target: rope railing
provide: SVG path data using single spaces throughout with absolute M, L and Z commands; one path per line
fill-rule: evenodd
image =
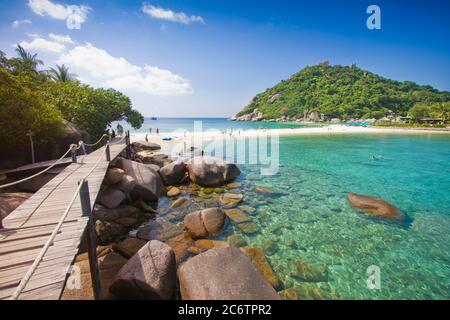
M 20 295 L 23 291 L 42 260 L 46 253 L 53 243 L 70 211 L 78 196 L 81 195 L 80 191 L 81 191 L 85 183 L 87 183 L 86 179 L 90 176 L 100 163 L 102 159 L 106 153 L 106 161 L 110 162 L 109 148 L 110 144 L 108 140 L 103 151 L 98 158 L 96 162 L 89 172 L 81 179 L 77 188 L 74 194 L 55 228 L 39 254 L 34 261 L 23 278 L 21 280 L 18 286 L 15 290 L 9 299 L 17 300 Z M 113 144 L 117 144 L 126 139 L 127 147 L 129 144 L 129 133 L 119 140 L 114 142 Z M 70 148 L 66 154 L 72 149 Z M 78 148 L 81 146 L 80 144 Z

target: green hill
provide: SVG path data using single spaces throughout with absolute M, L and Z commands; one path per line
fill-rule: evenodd
M 281 118 L 300 119 L 308 117 L 312 114 L 317 115 L 321 113 L 328 118 L 339 118 L 343 119 L 358 118 L 380 118 L 393 113 L 402 116 L 407 115 L 409 109 L 417 103 L 450 102 L 450 92 L 436 90 L 428 85 L 422 86 L 410 81 L 401 82 L 384 78 L 378 75 L 359 68 L 354 65 L 348 66 L 330 66 L 327 61 L 318 65 L 307 67 L 285 80 L 255 96 L 249 104 L 233 118 L 245 120 L 277 119 Z

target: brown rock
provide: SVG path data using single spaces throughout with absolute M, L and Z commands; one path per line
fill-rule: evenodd
M 136 218 L 130 217 L 124 217 L 116 220 L 115 222 L 127 228 L 130 228 L 138 224 L 139 222 Z
M 139 249 L 143 247 L 147 242 L 148 241 L 141 240 L 136 238 L 128 237 L 123 240 L 117 243 L 113 244 L 112 249 L 113 247 L 113 250 L 120 254 L 124 257 L 128 259 L 130 258 L 139 251 Z
M 120 182 L 125 174 L 125 173 L 122 169 L 113 167 L 112 167 L 110 168 L 109 168 L 105 176 L 104 182 L 108 185 L 112 185 Z
M 171 208 L 178 208 L 189 203 L 186 202 L 190 199 L 183 197 L 181 198 L 180 198 L 176 200 L 172 203 Z
M 236 247 L 240 247 L 247 246 L 247 242 L 244 238 L 239 235 L 233 234 L 235 235 L 231 235 L 227 238 L 227 242 L 232 246 Z
M 202 252 L 210 249 L 217 248 L 226 248 L 231 246 L 227 243 L 228 242 L 218 240 L 200 239 L 195 241 L 195 245 L 199 248 L 200 248 Z
M 117 297 L 121 299 L 136 299 L 165 300 L 174 299 L 176 294 L 176 266 L 175 255 L 172 249 L 167 245 L 159 241 L 153 241 L 149 242 L 138 251 L 120 270 L 109 290 Z
M 176 161 L 178 162 L 173 162 L 162 167 L 159 172 L 163 181 L 165 185 L 175 185 L 180 184 L 186 175 L 187 170 L 186 165 L 184 162 Z
M 175 254 L 176 260 L 178 262 L 183 261 L 186 256 L 188 253 L 188 248 L 193 244 L 193 240 L 188 235 L 182 234 L 180 234 L 176 236 L 165 241 L 166 244 L 170 246 L 173 250 Z
M 126 228 L 121 225 L 114 222 L 102 222 L 101 220 L 97 220 L 95 223 L 95 227 L 96 233 L 99 238 L 101 243 L 107 243 L 112 242 L 123 235 L 126 231 Z
M 246 223 L 237 224 L 237 226 L 243 233 L 248 234 L 253 234 L 257 232 L 258 232 L 258 228 L 256 224 L 252 222 L 244 222 Z
M 324 282 L 328 281 L 328 275 L 327 268 L 321 265 L 309 264 L 303 261 L 298 261 L 295 266 L 295 269 L 291 276 L 300 280 L 307 282 Z
M 163 219 L 152 220 L 148 221 L 146 225 L 140 227 L 137 233 L 137 237 L 144 240 L 156 240 L 165 241 L 178 235 L 183 233 L 182 228 L 170 222 Z
M 228 181 L 232 180 L 240 175 L 240 171 L 236 165 L 227 163 L 221 159 L 217 158 L 204 156 L 205 157 L 198 156 L 190 160 L 187 164 L 187 168 L 191 181 L 202 186 L 216 186 L 224 184 Z
M 243 247 L 239 249 L 249 257 L 251 261 L 263 276 L 272 286 L 276 291 L 281 287 L 281 283 L 279 279 L 273 270 L 268 261 L 262 249 L 260 248 L 247 247 Z
M 379 198 L 374 197 L 366 195 L 362 195 L 353 193 L 349 193 L 347 198 L 350 203 L 355 207 L 362 210 L 367 213 L 371 215 L 385 218 L 401 220 L 404 219 L 404 215 L 394 206 L 386 201 Z
M 140 163 L 121 158 L 117 161 L 116 165 L 120 168 L 124 170 L 126 174 L 130 176 L 135 180 L 136 184 L 130 194 L 135 199 L 141 199 L 145 201 L 157 201 L 160 196 L 164 193 L 164 189 L 160 175 L 155 171 Z
M 234 207 L 238 204 L 243 201 L 244 197 L 242 194 L 226 193 L 220 199 L 222 205 L 226 207 Z
M 140 151 L 144 150 L 151 151 L 160 150 L 161 148 L 161 146 L 155 143 L 149 142 L 133 142 L 133 144 L 132 145 L 135 150 Z
M 185 227 L 193 239 L 204 238 L 216 234 L 223 228 L 225 215 L 221 209 L 217 208 L 210 208 L 190 213 L 185 217 L 184 222 Z
M 105 208 L 113 209 L 117 207 L 124 201 L 126 197 L 124 193 L 121 191 L 117 189 L 110 187 L 103 191 L 102 191 L 98 199 L 98 203 L 102 204 Z
M 225 210 L 225 214 L 234 222 L 237 223 L 248 222 L 252 221 L 252 218 L 247 215 L 240 209 L 234 208 L 236 209 L 231 209 Z
M 175 197 L 181 194 L 181 190 L 179 188 L 175 187 L 171 187 L 167 193 L 167 196 L 170 197 Z
M 116 186 L 115 184 L 115 188 L 120 190 L 126 194 L 128 194 L 133 190 L 136 185 L 136 182 L 133 177 L 132 177 L 128 175 L 124 175 L 121 180 Z
M 180 289 L 183 300 L 280 300 L 279 296 L 273 288 L 261 275 L 248 258 L 240 250 L 233 247 L 228 248 L 212 249 L 191 258 L 181 265 L 178 270 L 178 274 L 180 285 Z

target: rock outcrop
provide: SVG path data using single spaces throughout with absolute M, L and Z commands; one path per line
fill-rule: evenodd
M 97 201 L 106 208 L 113 209 L 117 207 L 125 200 L 126 196 L 123 192 L 117 189 L 109 187 L 105 190 L 101 192 Z
M 202 186 L 216 186 L 221 185 L 225 183 L 234 179 L 240 175 L 240 171 L 238 167 L 234 164 L 230 164 L 221 159 L 216 158 L 207 156 L 201 157 L 195 157 L 188 162 L 187 165 L 189 176 L 192 182 Z
M 121 158 L 117 161 L 116 165 L 120 168 L 125 171 L 126 175 L 132 177 L 136 183 L 130 194 L 134 199 L 141 199 L 145 201 L 157 201 L 160 196 L 164 194 L 164 188 L 161 179 L 160 175 L 154 170 L 143 164 L 125 159 Z
M 159 241 L 150 241 L 137 252 L 120 270 L 110 288 L 111 293 L 116 297 L 120 299 L 135 299 L 158 300 L 165 300 L 174 299 L 176 295 L 176 266 L 175 255 L 172 249 L 167 245 Z
M 185 163 L 181 161 L 177 161 L 166 165 L 160 169 L 159 173 L 160 173 L 162 179 L 164 184 L 167 186 L 172 185 L 176 185 L 180 184 L 183 179 L 185 178 L 186 174 L 187 168 Z
M 279 300 L 280 297 L 273 288 L 263 277 L 251 262 L 247 256 L 242 253 L 238 248 L 230 247 L 229 248 L 211 249 L 190 259 L 181 265 L 178 270 L 178 274 L 181 294 L 183 300 Z
M 386 201 L 372 196 L 349 193 L 347 198 L 350 203 L 355 207 L 371 215 L 391 219 L 402 220 L 405 218 L 398 208 Z

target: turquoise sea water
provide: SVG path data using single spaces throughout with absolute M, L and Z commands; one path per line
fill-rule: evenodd
M 243 235 L 251 246 L 270 248 L 268 259 L 285 287 L 305 285 L 292 275 L 298 262 L 325 267 L 328 274 L 328 280 L 308 285 L 319 288 L 327 297 L 345 299 L 450 299 L 450 135 L 358 135 L 312 136 L 286 137 L 280 139 L 280 168 L 278 174 L 273 176 L 260 176 L 258 166 L 243 166 L 243 193 L 246 198 L 245 203 L 258 209 L 252 216 L 260 231 L 252 236 Z M 396 205 L 408 218 L 404 224 L 393 224 L 380 219 L 374 219 L 353 209 L 346 200 L 347 192 L 353 192 L 378 196 Z M 371 290 L 367 288 L 367 268 L 372 265 L 380 266 L 381 273 L 381 290 Z M 256 185 L 265 186 L 282 195 L 271 198 L 260 195 L 254 189 Z M 237 227 L 229 227 L 228 234 L 222 235 L 224 239 L 230 234 L 241 234 Z
M 224 231 L 216 238 L 226 240 L 232 233 L 242 236 L 249 245 L 264 248 L 269 261 L 285 288 L 304 288 L 302 298 L 315 298 L 319 296 L 336 299 L 450 299 L 450 136 L 424 133 L 403 135 L 395 134 L 380 134 L 372 135 L 358 134 L 294 136 L 280 138 L 280 167 L 278 173 L 272 176 L 261 176 L 259 165 L 240 165 L 242 176 L 238 179 L 242 184 L 241 191 L 245 197 L 244 203 L 257 209 L 251 216 L 259 229 L 254 235 L 243 234 L 236 225 L 229 223 Z M 393 224 L 378 218 L 372 218 L 352 208 L 345 198 L 349 192 L 378 196 L 396 205 L 408 218 L 403 224 Z M 295 274 L 296 266 L 300 263 L 326 271 L 326 277 L 312 282 L 301 281 Z M 253 128 L 262 125 L 281 126 L 275 123 L 268 124 L 226 121 L 220 119 L 208 121 L 206 128 L 227 129 L 232 125 Z M 380 268 L 381 290 L 371 290 L 367 288 L 367 268 L 373 264 Z M 193 120 L 180 119 L 176 121 L 159 122 L 161 130 L 179 129 L 180 122 L 186 128 Z M 256 193 L 255 187 L 259 185 L 267 187 L 280 194 L 270 197 Z

